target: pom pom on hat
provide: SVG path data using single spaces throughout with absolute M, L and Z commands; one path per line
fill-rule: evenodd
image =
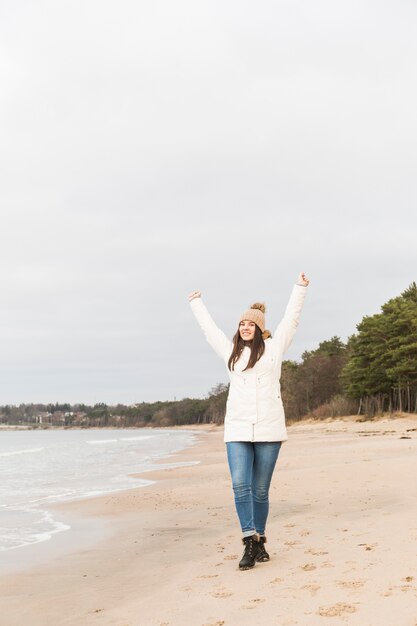
M 260 310 L 265 315 L 266 307 L 264 303 L 255 303 L 250 306 L 250 309 L 256 309 Z

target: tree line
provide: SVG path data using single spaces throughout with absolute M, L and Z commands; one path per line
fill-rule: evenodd
M 151 403 L 143 402 L 128 406 L 121 404 L 111 406 L 104 403 L 98 403 L 94 405 L 61 403 L 49 404 L 21 404 L 17 406 L 9 405 L 0 406 L 0 424 L 29 426 L 33 428 L 64 427 L 68 428 L 73 427 L 85 428 L 96 427 L 164 427 L 177 425 L 204 424 L 210 423 L 219 424 L 223 423 L 228 386 L 220 383 L 211 390 L 205 399 L 185 398 L 178 401 L 155 402 Z
M 301 363 L 287 361 L 283 363 L 282 383 L 284 403 L 289 419 L 299 419 L 307 415 L 318 417 L 332 417 L 353 414 L 373 416 L 377 414 L 399 412 L 417 413 L 417 286 L 414 281 L 404 292 L 382 305 L 380 313 L 364 317 L 357 327 L 357 332 L 344 343 L 337 336 L 321 343 L 316 351 L 303 353 Z
M 390 300 L 381 307 L 381 313 L 364 317 L 358 326 L 358 333 L 348 341 L 349 359 L 341 375 L 346 395 L 359 400 L 359 411 L 372 415 L 376 412 L 393 411 L 417 412 L 417 286 L 414 281 L 401 295 Z
M 417 412 L 417 286 L 414 281 L 401 295 L 383 304 L 380 313 L 364 317 L 357 327 L 357 332 L 344 343 L 337 335 L 320 343 L 317 349 L 304 352 L 299 362 L 287 360 L 283 362 L 281 380 L 283 405 L 289 422 L 299 420 L 307 416 L 322 418 L 355 414 L 372 415 L 385 412 Z M 111 406 L 101 403 L 91 406 L 80 404 L 23 404 L 17 407 L 7 405 L 0 408 L 0 423 L 13 424 L 30 424 L 37 427 L 51 424 L 69 427 L 114 426 L 124 427 L 165 426 L 212 423 L 222 424 L 225 413 L 228 385 L 219 382 L 203 399 L 188 398 L 170 402 L 139 403 L 131 406 L 119 405 Z

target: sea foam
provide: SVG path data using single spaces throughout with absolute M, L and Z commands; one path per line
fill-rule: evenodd
M 6 551 L 49 540 L 55 534 L 69 529 L 69 525 L 59 521 L 59 514 L 48 509 L 51 503 L 98 496 L 122 490 L 149 485 L 152 481 L 131 476 L 148 472 L 152 469 L 179 465 L 168 461 L 169 456 L 195 442 L 196 434 L 191 431 L 158 430 L 154 431 L 144 429 L 94 430 L 94 439 L 88 430 L 52 430 L 4 431 L 0 441 L 0 474 L 2 478 L 0 485 L 0 552 Z M 155 461 L 165 460 L 163 466 Z

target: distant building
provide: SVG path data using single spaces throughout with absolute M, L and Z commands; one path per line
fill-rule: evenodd
M 42 424 L 45 423 L 50 423 L 50 419 L 52 414 L 49 412 L 45 411 L 43 412 L 38 412 L 35 417 L 36 421 L 36 423 Z

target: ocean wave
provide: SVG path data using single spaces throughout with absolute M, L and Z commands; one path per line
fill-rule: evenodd
M 154 438 L 158 435 L 144 435 L 142 436 L 123 437 L 116 439 L 105 439 L 91 440 L 87 440 L 86 443 L 91 444 L 102 444 L 122 442 L 136 441 L 140 441 L 152 438 Z
M 105 495 L 152 484 L 144 473 L 150 469 L 163 469 L 156 463 L 156 459 L 164 460 L 167 467 L 172 466 L 170 457 L 175 451 L 192 445 L 194 438 L 184 433 L 152 433 L 126 429 L 122 431 L 86 432 L 59 431 L 46 433 L 30 431 L 10 435 L 7 444 L 2 442 L 0 454 L 0 464 L 4 469 L 0 486 L 0 552 L 47 541 L 56 533 L 70 528 L 53 519 L 53 515 L 45 511 L 52 503 L 77 500 Z M 95 434 L 100 438 L 87 439 Z M 110 454 L 113 462 L 107 461 Z M 152 438 L 153 442 L 145 441 Z
M 146 436 L 128 437 L 120 438 L 120 441 L 139 441 L 148 439 L 153 438 L 154 438 L 158 435 L 148 435 Z
M 54 493 L 49 495 L 45 495 L 34 499 L 28 500 L 27 503 L 31 505 L 36 505 L 43 502 L 50 501 L 54 502 L 55 501 L 61 501 L 69 499 L 76 498 L 77 496 L 77 491 L 73 489 L 74 490 L 69 490 L 62 492 Z M 22 503 L 17 502 L 15 506 L 21 506 Z M 9 505 L 8 508 L 12 508 Z
M 28 527 L 12 528 L 7 529 L 3 527 L 1 534 L 0 553 L 15 549 L 24 547 L 47 541 L 55 534 L 63 531 L 70 530 L 70 526 L 56 520 L 49 511 L 39 509 L 23 508 L 19 511 L 23 514 L 36 514 L 41 518 Z M 40 530 L 35 528 L 42 523 L 50 527 Z
M 6 452 L 2 452 L 0 453 L 0 457 L 6 457 L 18 455 L 23 454 L 39 452 L 45 449 L 44 447 L 40 448 L 24 449 L 14 451 Z
M 102 439 L 100 440 L 87 440 L 86 443 L 91 444 L 104 444 L 118 442 L 118 439 Z

